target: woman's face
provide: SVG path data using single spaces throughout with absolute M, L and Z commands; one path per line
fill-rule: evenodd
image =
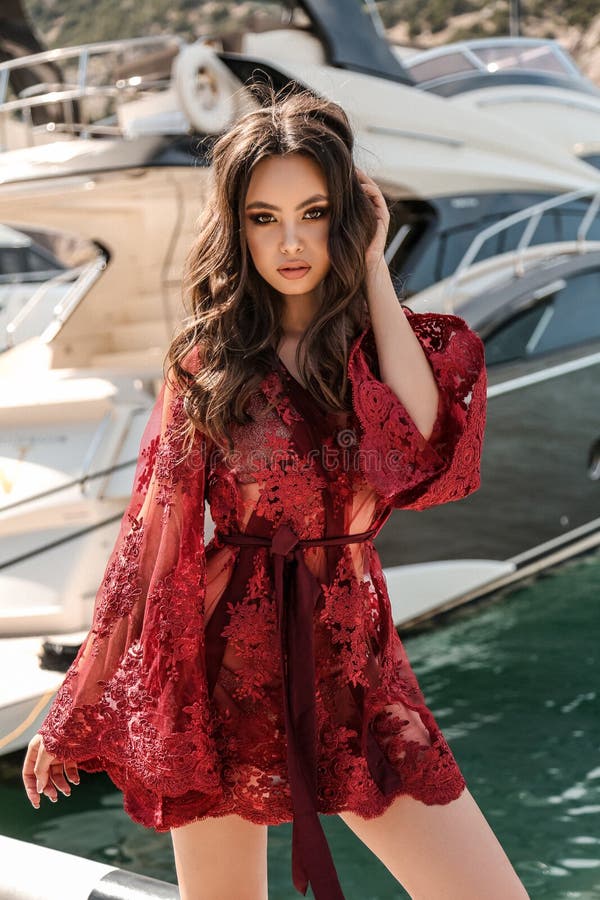
M 330 268 L 328 248 L 329 220 L 329 200 L 327 183 L 321 167 L 314 160 L 297 153 L 284 156 L 272 156 L 262 160 L 254 166 L 247 191 L 245 208 L 247 244 L 257 271 L 275 289 L 283 296 L 311 296 Z M 296 273 L 285 273 L 281 268 L 292 265 L 297 267 L 303 265 Z

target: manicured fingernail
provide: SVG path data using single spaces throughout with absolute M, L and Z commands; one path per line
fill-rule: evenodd
M 53 802 L 57 802 L 58 797 L 52 797 L 51 795 L 50 800 Z

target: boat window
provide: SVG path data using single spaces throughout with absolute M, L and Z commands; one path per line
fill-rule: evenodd
M 576 240 L 578 230 L 582 222 L 582 213 L 572 209 L 564 209 L 561 215 L 561 239 L 568 241 Z M 600 217 L 596 216 L 592 221 L 586 233 L 586 240 L 600 240 Z
M 583 161 L 588 163 L 588 164 L 600 169 L 600 153 L 586 153 L 579 156 Z
M 403 201 L 397 204 L 397 210 L 390 225 L 389 234 L 394 236 L 400 228 L 407 224 L 411 227 L 389 262 L 390 267 L 404 283 L 406 296 L 410 296 L 453 274 L 473 240 L 481 231 L 499 220 L 502 216 L 514 211 L 509 209 L 502 213 L 482 215 L 469 222 L 436 230 L 439 226 L 429 205 L 424 203 L 419 206 Z M 539 221 L 530 243 L 535 245 L 576 239 L 577 231 L 588 207 L 587 203 L 577 201 L 560 208 L 547 210 Z M 528 222 L 523 220 L 502 230 L 484 243 L 474 262 L 516 249 Z M 600 240 L 600 215 L 591 222 L 586 236 L 588 240 Z
M 441 246 L 440 268 L 437 274 L 437 280 L 451 275 L 456 269 L 472 241 L 482 230 L 495 221 L 493 217 L 486 217 L 467 227 L 452 229 L 441 236 Z M 524 231 L 525 224 L 521 221 L 492 236 L 483 244 L 473 262 L 479 262 L 501 253 L 515 250 Z M 530 244 L 549 243 L 563 239 L 560 227 L 560 217 L 549 212 L 540 219 Z M 581 220 L 580 216 L 575 218 L 578 225 Z
M 10 275 L 22 273 L 24 264 L 23 251 L 23 247 L 2 247 L 0 250 L 0 275 Z
M 461 52 L 454 52 L 437 55 L 411 65 L 409 61 L 404 63 L 417 83 L 420 83 L 439 78 L 455 74 L 473 71 L 477 71 L 477 66 Z
M 438 259 L 440 248 L 439 236 L 435 235 L 425 245 L 420 247 L 420 253 L 417 259 L 411 258 L 407 261 L 397 255 L 390 265 L 390 269 L 404 280 L 404 295 L 408 297 L 428 287 L 439 279 L 434 275 L 439 269 Z
M 49 273 L 62 271 L 64 267 L 33 248 L 20 246 L 22 247 L 0 247 L 0 276 L 23 276 L 18 280 L 26 280 L 27 275 L 31 275 L 35 273 Z
M 498 252 L 501 253 L 513 250 L 517 247 L 527 225 L 527 221 L 521 221 L 510 226 L 499 233 L 499 245 Z
M 485 340 L 485 350 L 486 366 L 524 358 L 528 356 L 526 348 L 528 343 L 544 313 L 548 305 L 546 300 L 529 309 L 515 315 Z
M 552 303 L 553 313 L 531 351 L 536 354 L 575 344 L 600 337 L 600 269 L 576 275 L 568 279 L 566 284 L 554 297 Z
M 26 273 L 43 272 L 55 271 L 58 272 L 63 270 L 64 266 L 39 252 L 33 248 L 26 248 L 24 252 L 24 267 L 23 271 Z
M 440 279 L 452 274 L 456 270 L 472 240 L 480 230 L 482 226 L 479 222 L 476 227 L 470 226 L 463 228 L 458 228 L 448 232 L 441 237 L 441 270 L 439 275 Z M 495 235 L 486 241 L 480 249 L 475 260 L 479 261 L 498 254 L 499 235 Z
M 600 269 L 575 275 L 567 279 L 566 284 L 549 297 L 545 297 L 533 307 L 516 314 L 485 340 L 486 363 L 490 365 L 513 360 L 529 358 L 562 348 L 576 345 L 587 341 L 600 339 Z
M 479 58 L 490 73 L 494 73 L 519 70 L 535 71 L 568 76 L 572 77 L 573 73 L 566 65 L 551 45 L 539 45 L 520 47 L 509 44 L 507 45 L 496 45 L 489 47 L 471 47 L 472 52 Z

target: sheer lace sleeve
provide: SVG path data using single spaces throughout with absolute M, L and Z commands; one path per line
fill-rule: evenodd
M 174 795 L 192 787 L 194 774 L 189 766 L 208 762 L 199 745 L 205 733 L 197 721 L 206 694 L 203 617 L 206 576 L 204 546 L 204 493 L 207 456 L 205 436 L 196 430 L 191 455 L 182 462 L 183 437 L 177 434 L 178 427 L 186 418 L 182 395 L 170 373 L 163 383 L 142 436 L 131 494 L 95 600 L 91 627 L 63 681 L 39 730 L 47 750 L 63 759 L 75 760 L 85 771 L 106 770 L 118 787 L 137 785 L 139 795 L 156 787 Z M 194 350 L 187 358 L 198 363 Z
M 359 456 L 365 478 L 382 497 L 395 507 L 418 510 L 460 499 L 475 491 L 480 485 L 480 464 L 486 418 L 487 380 L 483 342 L 460 316 L 431 312 L 415 313 L 403 306 L 405 313 L 428 358 L 439 389 L 438 410 L 432 433 L 426 440 L 392 389 L 380 380 L 375 338 L 370 324 L 356 339 L 350 351 L 349 370 L 354 408 L 360 425 Z

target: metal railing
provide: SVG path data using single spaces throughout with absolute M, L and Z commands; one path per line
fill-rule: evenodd
M 139 74 L 128 77 L 106 76 L 103 84 L 90 84 L 90 64 L 93 59 L 112 54 L 134 54 L 142 48 L 173 50 L 174 57 L 186 42 L 176 35 L 133 38 L 84 44 L 37 53 L 0 63 L 0 121 L 3 147 L 7 148 L 7 118 L 16 113 L 21 113 L 23 122 L 28 126 L 28 139 L 31 146 L 34 142 L 33 137 L 39 131 L 45 132 L 59 130 L 75 134 L 96 132 L 100 134 L 121 134 L 121 128 L 101 122 L 97 125 L 83 116 L 77 122 L 74 112 L 74 101 L 85 100 L 98 97 L 116 101 L 117 105 L 125 99 L 142 91 L 164 89 L 170 85 L 170 78 L 147 78 Z M 11 72 L 20 69 L 34 69 L 45 64 L 72 63 L 76 63 L 76 71 L 72 79 L 59 82 L 41 81 L 37 84 L 28 86 L 17 94 L 16 99 L 8 99 Z M 32 119 L 32 110 L 56 104 L 61 105 L 64 122 L 51 122 L 35 126 Z M 147 55 L 141 54 L 138 62 L 148 61 Z
M 45 499 L 59 495 L 79 486 L 81 497 L 89 497 L 88 489 L 89 483 L 99 479 L 104 479 L 104 483 L 97 493 L 95 499 L 104 500 L 106 487 L 113 475 L 123 470 L 137 466 L 140 457 L 133 458 L 120 462 L 115 462 L 116 457 L 121 454 L 125 437 L 129 434 L 136 416 L 141 415 L 148 415 L 148 407 L 137 407 L 129 411 L 128 419 L 123 428 L 123 441 L 117 443 L 108 466 L 102 468 L 95 471 L 89 471 L 97 450 L 113 418 L 111 411 L 105 414 L 93 438 L 83 463 L 81 475 L 62 483 L 0 506 L 0 512 L 4 514 L 19 507 Z
M 74 279 L 73 283 L 53 309 L 51 318 L 48 324 L 44 326 L 41 336 L 42 341 L 47 343 L 56 336 L 68 318 L 107 266 L 107 258 L 104 253 L 100 253 L 97 257 L 90 262 L 64 271 L 44 282 L 38 287 L 20 310 L 5 326 L 5 342 L 0 351 L 12 348 L 15 344 L 15 339 L 18 331 L 37 309 L 49 291 L 58 284 Z
M 536 231 L 545 213 L 578 200 L 588 199 L 589 203 L 587 210 L 582 215 L 581 221 L 578 227 L 575 242 L 569 241 L 544 242 L 553 244 L 560 243 L 571 246 L 579 253 L 583 253 L 588 245 L 586 238 L 592 223 L 598 214 L 600 207 L 600 188 L 574 190 L 534 204 L 507 216 L 481 230 L 472 240 L 452 275 L 446 281 L 443 292 L 444 306 L 447 312 L 452 312 L 452 298 L 465 274 L 473 264 L 482 247 L 487 241 L 516 224 L 523 222 L 527 223 L 521 236 L 514 250 L 505 250 L 506 254 L 514 253 L 513 267 L 514 275 L 521 277 L 524 273 L 524 260 L 525 252 L 530 246 Z

